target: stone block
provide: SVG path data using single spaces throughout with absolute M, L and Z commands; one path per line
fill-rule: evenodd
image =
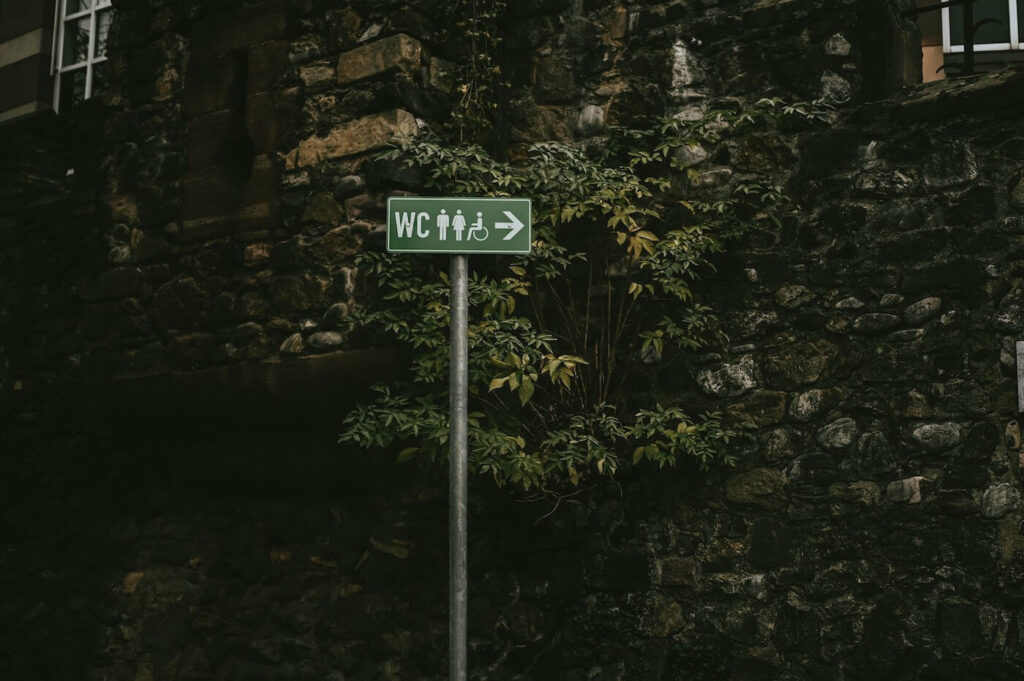
M 301 310 L 319 310 L 324 308 L 329 304 L 328 291 L 328 280 L 307 273 L 277 277 L 270 282 L 269 289 L 269 297 L 277 310 L 291 312 Z
M 534 93 L 537 103 L 555 103 L 571 101 L 576 92 L 576 86 L 575 77 L 570 63 L 563 60 L 548 59 L 538 62 L 534 74 Z
M 699 372 L 696 377 L 697 383 L 705 393 L 715 396 L 737 396 L 757 386 L 753 356 L 747 355 L 735 364 L 723 364 L 719 369 L 706 369 Z
M 331 194 L 326 192 L 316 194 L 311 198 L 302 214 L 302 220 L 306 222 L 315 222 L 328 224 L 333 226 L 341 222 L 344 216 L 344 210 L 340 204 L 335 200 Z
M 187 156 L 189 171 L 201 170 L 222 163 L 222 142 L 229 137 L 237 136 L 244 128 L 243 115 L 238 111 L 222 109 L 194 117 L 189 123 Z
M 661 584 L 668 586 L 681 586 L 692 587 L 696 585 L 700 565 L 692 558 L 674 557 L 660 560 Z
M 268 156 L 259 156 L 254 159 L 252 170 L 247 178 L 240 178 L 230 169 L 219 166 L 212 166 L 188 173 L 182 183 L 183 216 L 185 220 L 231 214 L 241 214 L 243 208 L 263 204 L 277 192 L 277 173 L 275 165 Z
M 315 350 L 322 351 L 336 349 L 343 345 L 344 341 L 344 335 L 335 331 L 320 331 L 311 335 L 308 341 L 310 347 Z
M 778 470 L 767 468 L 757 468 L 734 476 L 728 479 L 725 486 L 727 500 L 732 503 L 745 506 L 753 506 L 768 510 L 778 510 L 784 508 L 787 503 L 785 492 L 786 480 L 784 474 Z
M 242 48 L 266 42 L 284 36 L 287 26 L 287 0 L 272 0 L 260 4 L 230 12 L 217 14 L 197 24 L 193 29 L 190 36 L 191 59 L 196 60 L 223 54 Z
M 195 116 L 222 109 L 238 109 L 244 100 L 246 83 L 246 56 L 242 54 L 235 54 L 227 57 L 191 61 L 187 70 L 184 93 L 184 107 L 186 115 Z
M 789 410 L 790 417 L 797 421 L 806 422 L 826 412 L 836 404 L 842 393 L 836 389 L 825 390 L 821 389 L 812 389 L 799 394 L 792 400 Z
M 381 147 L 397 135 L 414 135 L 418 130 L 415 119 L 410 113 L 401 109 L 396 109 L 388 112 L 366 116 L 335 128 L 325 137 L 314 136 L 302 141 L 285 162 L 288 169 L 314 165 L 326 160 L 355 155 Z
M 914 476 L 906 479 L 893 481 L 888 484 L 885 491 L 886 497 L 889 501 L 897 503 L 917 504 L 922 502 L 921 483 L 923 476 Z
M 781 287 L 777 290 L 774 297 L 777 304 L 785 308 L 794 309 L 803 305 L 811 301 L 815 298 L 815 294 L 806 287 L 796 284 L 792 284 Z
M 831 449 L 838 449 L 846 447 L 853 443 L 859 434 L 859 430 L 855 420 L 848 417 L 842 417 L 828 424 L 819 430 L 816 436 L 817 441 L 824 447 Z
M 404 34 L 398 34 L 362 46 L 344 53 L 340 56 L 337 65 L 337 83 L 345 84 L 395 71 L 411 73 L 419 69 L 422 52 L 421 44 L 416 39 Z
M 795 558 L 797 546 L 797 539 L 795 531 L 787 523 L 770 518 L 759 518 L 754 521 L 751 532 L 748 556 L 752 566 L 759 569 L 769 569 L 783 567 L 791 564 Z
M 942 451 L 947 450 L 959 444 L 961 440 L 962 429 L 957 423 L 943 423 L 926 424 L 918 427 L 912 433 L 913 440 L 919 445 L 930 451 Z
M 743 413 L 750 417 L 757 426 L 764 426 L 775 424 L 783 420 L 786 413 L 786 393 L 781 391 L 759 390 L 744 396 L 739 405 Z
M 532 106 L 517 113 L 511 137 L 516 142 L 531 142 L 539 139 L 544 140 L 567 141 L 571 136 L 571 129 L 567 120 L 567 115 L 564 109 L 560 107 L 544 106 Z
M 904 311 L 903 315 L 908 324 L 914 325 L 918 325 L 937 315 L 941 311 L 942 299 L 934 296 L 922 299 L 908 306 Z
M 811 342 L 801 341 L 769 357 L 765 365 L 765 372 L 770 384 L 783 389 L 794 389 L 800 386 L 813 383 L 818 380 L 838 353 L 838 349 L 833 345 L 825 341 Z
M 271 153 L 276 151 L 280 130 L 289 125 L 291 118 L 286 106 L 282 106 L 280 99 L 273 93 L 265 92 L 252 95 L 247 98 L 246 105 L 245 124 L 249 138 L 256 153 Z
M 246 89 L 248 95 L 274 90 L 278 80 L 282 77 L 288 64 L 288 41 L 275 40 L 252 46 L 248 51 L 248 67 Z
M 442 59 L 433 57 L 429 60 L 428 67 L 427 84 L 432 88 L 444 93 L 449 93 L 454 89 L 455 83 L 455 74 L 456 68 L 454 64 Z M 1024 190 L 1021 195 L 1024 196 Z
M 982 515 L 987 518 L 1001 518 L 1018 507 L 1020 503 L 1021 493 L 1010 483 L 1004 482 L 990 487 L 982 494 Z
M 362 243 L 359 235 L 349 225 L 343 225 L 328 232 L 314 242 L 309 249 L 310 257 L 313 261 L 327 266 L 335 265 L 346 260 L 359 251 Z
M 854 320 L 853 327 L 854 331 L 863 334 L 870 334 L 879 333 L 893 329 L 900 324 L 902 320 L 896 315 L 885 313 L 868 313 L 858 317 Z

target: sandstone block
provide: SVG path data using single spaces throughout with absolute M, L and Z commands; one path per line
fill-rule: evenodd
M 344 53 L 339 58 L 337 65 L 337 83 L 344 84 L 396 70 L 408 73 L 413 72 L 419 68 L 422 54 L 422 47 L 418 40 L 404 34 L 398 34 L 362 46 Z
M 399 109 L 364 117 L 335 128 L 325 137 L 314 136 L 300 142 L 293 156 L 288 159 L 287 164 L 289 169 L 317 164 L 325 160 L 355 155 L 383 146 L 395 136 L 415 134 L 418 129 L 415 119 L 409 112 Z

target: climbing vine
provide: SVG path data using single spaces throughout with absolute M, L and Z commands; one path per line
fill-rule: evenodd
M 454 137 L 460 144 L 481 142 L 490 138 L 501 91 L 508 87 L 497 59 L 503 40 L 501 36 L 500 23 L 506 9 L 506 0 L 450 0 L 449 7 L 453 34 L 457 36 L 467 51 L 456 72 L 456 95 L 449 124 Z
M 753 179 L 737 180 L 725 194 L 704 197 L 696 188 L 701 180 L 686 150 L 711 150 L 723 141 L 777 125 L 780 119 L 820 120 L 827 113 L 818 107 L 765 99 L 748 108 L 713 110 L 697 121 L 665 120 L 641 129 L 613 129 L 601 151 L 592 154 L 562 143 L 534 143 L 523 162 L 498 162 L 477 146 L 452 146 L 435 137 L 401 138 L 383 157 L 421 169 L 428 192 L 460 196 L 529 196 L 534 204 L 534 243 L 529 255 L 477 259 L 470 283 L 470 445 L 472 469 L 501 483 L 551 492 L 643 462 L 661 467 L 689 461 L 702 468 L 734 462 L 728 444 L 733 435 L 715 413 L 693 413 L 679 403 L 635 398 L 652 390 L 652 375 L 679 357 L 721 341 L 713 310 L 701 301 L 698 283 L 714 273 L 709 259 L 725 242 L 751 229 L 777 230 L 781 216 L 792 209 L 780 187 Z M 367 343 L 397 343 L 409 349 L 409 368 L 404 378 L 376 388 L 376 398 L 348 415 L 341 441 L 369 448 L 393 448 L 399 461 L 445 459 L 448 441 L 448 282 L 445 260 L 367 252 L 360 257 L 360 271 L 374 289 L 349 318 L 350 331 Z

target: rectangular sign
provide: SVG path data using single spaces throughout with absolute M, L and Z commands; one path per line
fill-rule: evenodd
M 397 253 L 520 254 L 529 252 L 531 244 L 531 199 L 521 198 L 402 197 L 389 197 L 387 204 L 387 251 Z

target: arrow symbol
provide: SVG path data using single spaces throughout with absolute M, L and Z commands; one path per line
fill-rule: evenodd
M 505 230 L 511 230 L 505 235 L 503 240 L 510 240 L 516 236 L 522 229 L 525 225 L 511 212 L 506 210 L 502 212 L 508 217 L 511 222 L 495 222 L 495 228 Z

